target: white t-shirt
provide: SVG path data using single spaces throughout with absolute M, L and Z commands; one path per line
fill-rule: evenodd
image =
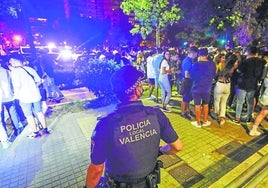
M 169 71 L 170 67 L 168 63 L 164 58 L 162 62 L 161 61 L 160 71 L 159 80 L 168 79 L 168 74 L 167 73 L 163 73 L 163 69 L 165 66 L 167 71 L 168 69 Z
M 150 55 L 147 59 L 147 78 L 154 79 L 156 77 L 155 72 L 153 65 L 153 57 L 151 56 Z
M 14 94 L 12 90 L 11 75 L 10 77 L 9 71 L 1 67 L 0 68 L 0 85 L 2 92 L 2 102 L 9 102 L 13 100 L 14 100 Z
M 11 74 L 14 90 L 14 97 L 20 101 L 24 103 L 32 103 L 37 102 L 41 100 L 41 97 L 38 86 L 36 84 L 37 82 L 41 82 L 41 78 L 39 77 L 37 73 L 33 68 L 25 66 L 22 67 L 24 68 L 18 67 L 12 67 Z M 25 68 L 34 78 L 34 79 L 24 70 Z

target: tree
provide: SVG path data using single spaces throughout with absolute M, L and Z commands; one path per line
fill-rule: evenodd
M 133 0 L 123 0 L 120 6 L 123 11 L 126 15 L 130 16 L 134 19 L 133 22 L 133 27 L 130 32 L 133 34 L 137 34 L 137 33 L 141 34 L 142 38 L 144 39 L 155 30 L 156 42 L 156 46 L 160 46 L 161 43 L 160 38 L 161 31 L 169 24 L 172 24 L 177 21 L 181 18 L 180 12 L 180 8 L 176 5 L 169 2 L 169 0 L 139 0 L 141 1 Z
M 0 17 L 8 17 L 17 18 L 19 17 L 18 15 L 20 11 L 21 13 L 21 4 L 16 0 L 1 0 L 0 7 Z
M 240 12 L 242 18 L 237 27 L 236 28 L 235 36 L 239 44 L 243 45 L 243 46 L 247 45 L 251 41 L 257 38 L 260 38 L 261 36 L 264 32 L 267 25 L 267 17 L 266 19 L 265 17 L 266 23 L 266 24 L 263 25 L 258 23 L 256 19 L 258 15 L 256 13 L 257 8 L 261 6 L 264 1 L 265 0 L 253 0 L 255 1 L 249 0 L 237 0 L 235 5 L 233 9 L 235 11 Z
M 256 12 L 258 7 L 264 6 L 264 0 L 224 0 L 226 1 L 218 0 L 203 0 L 197 7 L 192 5 L 197 1 L 193 0 L 176 0 L 179 4 L 182 11 L 182 18 L 179 24 L 181 25 L 186 21 L 186 29 L 193 26 L 200 30 L 196 30 L 192 29 L 190 32 L 186 31 L 186 33 L 188 36 L 192 33 L 198 31 L 205 31 L 205 33 L 210 33 L 213 35 L 220 35 L 225 36 L 225 41 L 229 40 L 230 44 L 228 45 L 232 46 L 233 36 L 239 44 L 244 45 L 248 44 L 252 40 L 260 37 L 265 38 L 265 31 L 267 37 L 267 17 L 265 13 L 265 8 L 264 8 L 262 17 Z

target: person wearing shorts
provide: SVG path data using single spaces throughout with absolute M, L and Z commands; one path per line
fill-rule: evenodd
M 11 76 L 14 89 L 14 98 L 18 99 L 23 112 L 26 117 L 29 127 L 32 133 L 27 138 L 38 138 L 42 136 L 41 131 L 45 135 L 51 134 L 52 130 L 47 128 L 45 117 L 42 111 L 41 104 L 41 95 L 38 86 L 41 82 L 41 79 L 33 68 L 23 65 L 24 60 L 19 54 L 15 54 L 11 56 L 9 61 L 11 72 Z M 35 117 L 37 118 L 41 125 L 43 129 L 38 128 L 36 124 Z
M 192 66 L 192 64 L 194 60 L 197 56 L 198 50 L 198 48 L 194 46 L 193 46 L 189 48 L 188 56 L 183 60 L 182 65 L 182 77 L 183 75 L 181 91 L 182 95 L 181 110 L 181 116 L 185 118 L 190 120 L 191 119 L 190 112 L 189 104 L 192 99 L 191 89 L 193 81 L 192 80 L 190 77 L 190 73 L 189 73 Z
M 198 50 L 199 60 L 198 62 L 194 63 L 190 72 L 190 75 L 193 81 L 192 92 L 195 108 L 196 121 L 192 121 L 191 124 L 196 127 L 200 128 L 203 126 L 208 126 L 212 123 L 208 120 L 209 105 L 211 89 L 213 81 L 216 75 L 216 67 L 215 63 L 209 60 L 208 57 L 208 52 L 207 48 L 202 48 Z M 201 111 L 203 111 L 203 124 L 201 124 Z

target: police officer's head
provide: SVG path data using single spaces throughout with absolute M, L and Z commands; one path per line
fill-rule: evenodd
M 141 81 L 144 76 L 144 72 L 139 71 L 134 67 L 130 65 L 126 65 L 128 66 L 124 66 L 118 70 L 113 74 L 111 78 L 111 82 L 112 88 L 118 99 L 122 102 L 136 100 L 141 96 L 143 91 Z

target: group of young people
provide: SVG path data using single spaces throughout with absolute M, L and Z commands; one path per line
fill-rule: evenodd
M 267 93 L 267 51 L 261 51 L 255 46 L 249 45 L 245 50 L 244 54 L 240 51 L 230 51 L 209 52 L 207 48 L 198 48 L 192 45 L 188 50 L 187 56 L 182 59 L 178 58 L 178 54 L 173 51 L 166 50 L 162 53 L 152 52 L 148 54 L 147 61 L 147 77 L 149 84 L 149 94 L 148 99 L 153 100 L 152 94 L 155 88 L 160 87 L 161 95 L 162 110 L 166 112 L 171 112 L 168 108 L 172 91 L 172 84 L 176 83 L 178 92 L 182 95 L 181 108 L 181 116 L 189 120 L 195 116 L 195 121 L 191 121 L 192 126 L 199 127 L 212 125 L 208 118 L 209 114 L 218 121 L 220 125 L 224 125 L 226 121 L 226 111 L 229 106 L 235 105 L 235 116 L 232 120 L 233 123 L 240 124 L 244 122 L 248 124 L 254 124 L 253 129 L 248 133 L 252 136 L 257 136 L 261 134 L 257 129 L 259 122 L 268 115 L 266 111 L 268 100 L 263 98 Z M 261 106 L 262 119 L 260 121 L 259 115 L 254 119 L 253 115 L 257 105 Z M 194 106 L 194 114 L 190 109 L 190 102 L 193 100 Z M 246 105 L 246 118 L 243 117 L 242 112 Z M 156 88 L 156 96 L 158 96 L 157 90 Z
M 40 77 L 43 77 L 38 74 L 38 70 L 33 67 L 26 65 L 28 64 L 25 58 L 20 54 L 12 54 L 1 58 L 0 75 L 0 110 L 1 114 L 0 123 L 0 140 L 4 149 L 8 148 L 12 143 L 11 135 L 18 136 L 23 130 L 27 124 L 29 128 L 29 134 L 26 136 L 29 138 L 38 138 L 44 135 L 48 135 L 52 133 L 52 130 L 47 127 L 46 120 L 44 115 L 47 109 L 46 101 L 47 93 L 42 93 L 41 85 L 46 85 L 45 81 Z M 12 127 L 12 130 L 10 131 L 6 124 L 7 115 L 9 116 Z

